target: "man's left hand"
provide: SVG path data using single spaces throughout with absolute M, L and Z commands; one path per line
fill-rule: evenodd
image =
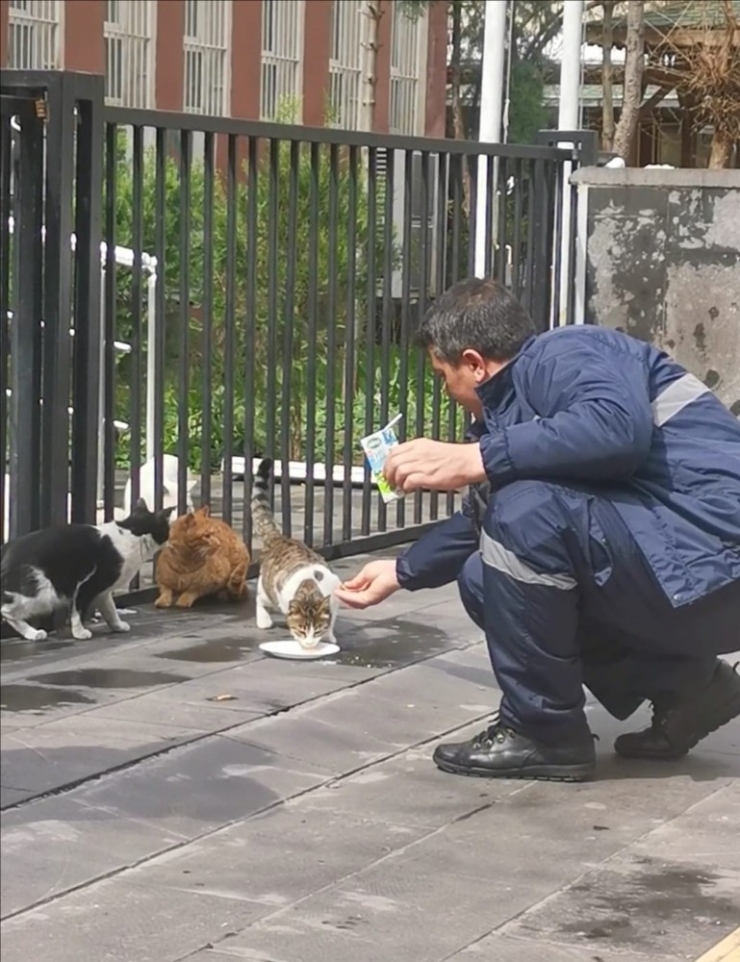
M 478 443 L 450 443 L 420 438 L 400 444 L 392 449 L 384 465 L 384 475 L 393 488 L 399 488 L 406 493 L 421 489 L 450 492 L 484 480 L 486 476 Z

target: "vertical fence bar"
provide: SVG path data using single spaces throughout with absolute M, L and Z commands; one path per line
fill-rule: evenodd
M 546 330 L 548 317 L 547 311 L 551 281 L 548 258 L 547 218 L 545 205 L 547 200 L 547 180 L 543 159 L 535 159 L 534 164 L 533 217 L 533 232 L 534 236 L 532 274 L 532 304 L 530 310 L 539 331 Z
M 308 293 L 306 390 L 306 448 L 305 452 L 306 474 L 304 526 L 304 542 L 310 546 L 314 545 L 314 485 L 316 435 L 317 389 L 318 275 L 319 189 L 321 152 L 319 143 L 310 144 L 309 207 Z
M 49 74 L 47 91 L 49 118 L 46 124 L 46 170 L 44 270 L 43 389 L 41 468 L 41 525 L 66 522 L 69 482 L 69 411 L 71 388 L 71 341 L 72 265 L 71 237 L 72 233 L 75 135 L 75 103 L 74 80 L 63 73 Z
M 375 406 L 375 358 L 377 315 L 377 275 L 376 268 L 377 246 L 377 148 L 369 148 L 367 156 L 367 223 L 368 227 L 367 254 L 367 294 L 365 380 L 364 385 L 365 397 L 364 436 L 374 432 Z M 362 495 L 361 534 L 366 535 L 370 534 L 372 493 L 370 471 L 364 456 L 362 461 L 364 469 Z
M 497 235 L 497 247 L 495 261 L 495 279 L 502 284 L 506 284 L 507 262 L 507 240 L 509 235 L 507 227 L 508 217 L 508 198 L 507 191 L 508 169 L 507 158 L 501 156 L 498 160 L 498 182 L 495 186 L 498 199 L 496 210 L 498 218 Z
M 294 368 L 294 341 L 296 264 L 298 256 L 297 242 L 298 226 L 298 191 L 301 143 L 293 139 L 290 143 L 289 164 L 287 238 L 287 249 L 285 253 L 285 309 L 283 313 L 283 358 L 281 368 L 281 459 L 283 466 L 281 482 L 282 531 L 289 537 L 292 533 L 292 507 L 290 465 L 291 457 L 291 387 Z
M 449 154 L 439 152 L 438 157 L 438 170 L 436 208 L 436 219 L 434 231 L 435 262 L 434 279 L 434 290 L 435 298 L 440 296 L 444 291 L 446 270 L 447 200 L 448 196 Z M 432 380 L 432 437 L 439 440 L 442 436 L 441 417 L 441 394 L 442 380 L 435 375 Z M 433 491 L 430 498 L 430 520 L 437 520 L 439 516 L 439 492 Z
M 567 290 L 566 318 L 568 324 L 576 323 L 576 289 L 579 283 L 578 276 L 578 266 L 579 260 L 576 241 L 579 221 L 578 215 L 579 199 L 577 184 L 568 182 L 564 188 L 570 192 L 570 204 L 569 235 L 568 239 L 569 249 L 568 259 L 570 275 Z M 578 169 L 578 165 L 574 165 L 573 172 Z
M 419 294 L 417 328 L 426 311 L 429 277 L 429 200 L 430 196 L 429 181 L 430 155 L 424 151 L 421 155 L 421 188 L 420 193 L 421 223 L 419 253 L 420 270 L 419 277 Z M 426 354 L 423 350 L 416 348 L 416 416 L 415 433 L 418 438 L 426 434 Z M 422 523 L 424 501 L 429 498 L 423 491 L 416 491 L 414 498 L 414 524 Z
M 256 319 L 256 291 L 258 216 L 258 160 L 259 142 L 257 137 L 249 137 L 248 144 L 247 177 L 247 260 L 245 329 L 245 355 L 246 363 L 244 397 L 244 487 L 242 530 L 245 542 L 251 550 L 252 544 L 252 519 L 250 501 L 253 477 L 253 461 L 255 450 L 255 404 L 257 389 L 255 383 Z
M 76 246 L 75 250 L 76 272 L 74 292 L 74 344 L 72 398 L 71 493 L 71 521 L 95 523 L 97 486 L 99 410 L 100 340 L 101 335 L 99 314 L 101 273 L 102 141 L 103 79 L 89 76 L 85 81 L 85 95 L 78 104 L 75 225 Z
M 534 303 L 535 259 L 535 203 L 534 174 L 535 162 L 530 159 L 527 163 L 526 192 L 526 249 L 523 303 L 529 313 L 533 315 Z
M 129 411 L 130 429 L 129 465 L 131 481 L 131 504 L 136 504 L 140 496 L 140 473 L 142 450 L 142 416 L 143 350 L 144 344 L 142 324 L 143 278 L 143 248 L 144 244 L 143 225 L 144 179 L 144 129 L 136 125 L 133 129 L 132 146 L 132 243 L 133 254 L 131 300 L 131 330 L 130 334 L 131 356 L 130 401 Z M 140 587 L 138 574 L 134 583 L 135 588 Z
M 157 127 L 156 134 L 155 224 L 155 248 L 157 260 L 157 276 L 154 344 L 147 347 L 155 352 L 154 375 L 153 447 L 154 455 L 154 487 L 155 509 L 161 510 L 164 484 L 163 471 L 165 356 L 166 280 L 166 218 L 167 128 Z
M 342 540 L 349 543 L 352 536 L 352 512 L 353 500 L 352 473 L 354 442 L 355 356 L 356 295 L 357 201 L 358 175 L 358 148 L 350 145 L 348 159 L 348 194 L 347 217 L 347 287 L 346 318 L 344 328 L 344 404 L 345 408 L 343 466 L 343 507 Z
M 115 335 L 117 268 L 115 253 L 117 240 L 118 174 L 118 137 L 119 129 L 115 123 L 107 123 L 106 128 L 106 151 L 105 234 L 106 256 L 103 332 L 103 363 L 102 367 L 103 387 L 103 409 L 101 413 L 103 430 L 103 502 L 104 520 L 109 521 L 114 517 L 115 487 L 115 448 L 116 444 L 115 423 L 116 372 L 115 367 Z
M 268 337 L 266 361 L 266 435 L 265 454 L 274 459 L 276 455 L 275 434 L 277 403 L 278 316 L 279 247 L 278 240 L 280 171 L 279 167 L 280 141 L 271 138 L 269 145 L 269 162 L 268 237 L 267 284 L 268 288 L 267 333 Z M 274 507 L 274 488 L 271 492 L 271 502 Z M 288 470 L 288 465 L 283 465 L 283 471 Z
M 192 133 L 183 129 L 180 133 L 179 182 L 180 230 L 178 239 L 179 281 L 178 354 L 177 427 L 178 487 L 178 515 L 186 511 L 190 460 L 189 430 L 190 424 L 190 372 L 191 368 L 190 347 L 191 289 L 190 271 L 191 261 L 191 193 L 192 153 Z
M 233 449 L 235 394 L 234 363 L 236 352 L 235 326 L 237 211 L 237 136 L 229 134 L 228 138 L 226 184 L 227 221 L 226 226 L 224 332 L 224 360 L 223 473 L 223 488 L 222 517 L 231 526 L 233 519 Z
M 6 482 L 11 463 L 10 452 L 8 448 L 10 407 L 7 394 L 10 389 L 10 278 L 11 249 L 14 241 L 10 231 L 11 201 L 11 177 L 12 157 L 15 145 L 10 116 L 2 114 L 0 118 L 0 460 L 2 469 L 0 473 L 0 544 L 6 540 L 5 534 L 9 521 L 5 511 L 6 499 Z M 17 215 L 14 222 L 17 230 Z
M 391 381 L 391 334 L 394 327 L 393 304 L 393 273 L 396 265 L 394 229 L 395 153 L 394 149 L 385 148 L 386 170 L 383 203 L 383 256 L 382 277 L 383 283 L 382 300 L 381 347 L 380 372 L 380 423 L 376 425 L 376 429 L 385 426 L 389 420 L 389 393 Z M 385 532 L 387 524 L 387 506 L 378 495 L 378 531 Z
M 403 233 L 401 258 L 402 272 L 399 347 L 400 351 L 398 381 L 399 389 L 399 413 L 404 414 L 398 426 L 400 441 L 405 441 L 413 430 L 408 421 L 409 406 L 408 401 L 409 377 L 410 329 L 411 324 L 410 317 L 412 257 L 412 212 L 414 180 L 413 173 L 413 151 L 407 150 L 404 155 Z M 406 502 L 404 498 L 397 500 L 396 515 L 396 528 L 405 528 Z
M 451 265 L 448 279 L 450 285 L 454 284 L 463 276 L 462 255 L 463 250 L 462 227 L 464 208 L 464 157 L 458 154 L 451 157 L 452 193 Z M 458 420 L 457 404 L 453 398 L 448 397 L 448 407 L 447 440 L 453 442 L 458 440 L 457 424 Z M 446 509 L 448 516 L 455 512 L 455 492 L 447 492 L 446 497 Z
M 550 185 L 550 195 L 554 200 L 554 212 L 551 218 L 552 226 L 550 233 L 553 238 L 549 250 L 548 262 L 552 264 L 551 277 L 551 296 L 549 313 L 548 326 L 554 326 L 558 324 L 560 313 L 561 279 L 563 266 L 561 255 L 562 249 L 560 242 L 563 228 L 563 209 L 565 185 L 563 178 L 563 166 L 559 163 L 552 164 L 548 162 L 548 181 Z M 573 265 L 574 261 L 570 260 L 568 264 Z
M 212 418 L 213 396 L 212 384 L 213 364 L 213 252 L 214 243 L 213 222 L 214 186 L 214 152 L 215 140 L 213 132 L 206 132 L 204 136 L 204 188 L 203 233 L 204 255 L 203 278 L 202 331 L 201 351 L 202 355 L 202 392 L 201 396 L 202 414 L 201 459 L 201 503 L 210 505 L 212 496 L 211 488 L 212 454 Z
M 326 376 L 325 480 L 324 487 L 324 545 L 333 544 L 333 519 L 334 497 L 333 478 L 335 458 L 335 409 L 337 294 L 338 190 L 339 178 L 339 149 L 336 144 L 331 144 L 329 149 L 330 161 L 329 177 L 328 272 Z
M 14 245 L 16 292 L 10 335 L 11 381 L 9 456 L 9 534 L 10 540 L 41 526 L 42 522 L 39 485 L 29 484 L 27 479 L 37 477 L 41 455 L 42 332 L 40 319 L 43 315 L 43 245 L 42 238 L 44 171 L 44 151 L 43 124 L 30 110 L 21 117 L 19 160 L 17 171 L 17 203 L 15 223 L 16 240 Z
M 521 271 L 521 243 L 522 215 L 522 200 L 524 187 L 523 180 L 523 161 L 517 157 L 514 163 L 513 217 L 512 250 L 511 287 L 516 297 L 521 299 L 522 294 Z

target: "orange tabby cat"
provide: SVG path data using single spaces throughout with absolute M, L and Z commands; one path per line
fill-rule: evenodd
M 225 600 L 240 600 L 246 597 L 248 590 L 246 580 L 250 559 L 248 551 L 242 539 L 222 520 L 210 516 L 210 508 L 206 504 L 198 510 L 180 517 L 170 526 L 169 539 L 158 560 L 156 574 L 160 594 L 154 604 L 158 607 L 169 607 L 174 603 L 177 607 L 190 608 L 198 598 L 215 595 Z

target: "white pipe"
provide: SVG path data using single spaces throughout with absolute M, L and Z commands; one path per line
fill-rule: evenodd
M 505 53 L 507 28 L 507 0 L 486 0 L 485 11 L 479 131 L 479 141 L 490 143 L 500 143 L 503 114 Z M 486 215 L 488 206 L 488 157 L 480 156 L 478 160 L 475 253 L 475 277 L 484 277 L 487 247 L 493 247 L 496 235 L 488 236 Z M 496 189 L 496 170 L 498 165 L 494 163 L 494 193 Z M 494 232 L 497 221 L 494 210 L 493 227 Z
M 147 293 L 148 297 L 147 310 L 147 370 L 146 393 L 146 461 L 152 460 L 155 456 L 155 431 L 154 427 L 156 398 L 155 391 L 155 375 L 157 364 L 157 331 L 156 298 L 157 274 L 152 272 L 147 279 Z
M 576 130 L 578 125 L 581 82 L 581 69 L 583 34 L 583 0 L 568 0 L 564 4 L 563 37 L 558 124 L 558 130 Z M 560 235 L 560 275 L 559 312 L 556 322 L 559 327 L 574 319 L 568 317 L 568 294 L 571 281 L 571 255 L 570 242 L 572 218 L 570 180 L 573 165 L 568 161 L 563 164 L 563 184 L 562 217 Z
M 106 277 L 105 268 L 101 269 L 99 322 L 100 326 L 99 339 L 99 408 L 98 413 L 99 419 L 97 469 L 97 508 L 101 507 L 104 502 L 105 437 L 105 386 L 106 376 L 105 353 L 105 297 Z

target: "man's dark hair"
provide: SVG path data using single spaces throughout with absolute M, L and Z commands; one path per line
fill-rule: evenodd
M 417 341 L 420 346 L 431 350 L 441 361 L 456 365 L 460 362 L 463 352 L 469 349 L 475 350 L 488 360 L 507 361 L 514 357 L 530 336 L 536 333 L 534 322 L 519 301 L 501 284 L 493 279 L 472 278 L 457 282 L 438 298 L 427 312 L 418 330 Z

